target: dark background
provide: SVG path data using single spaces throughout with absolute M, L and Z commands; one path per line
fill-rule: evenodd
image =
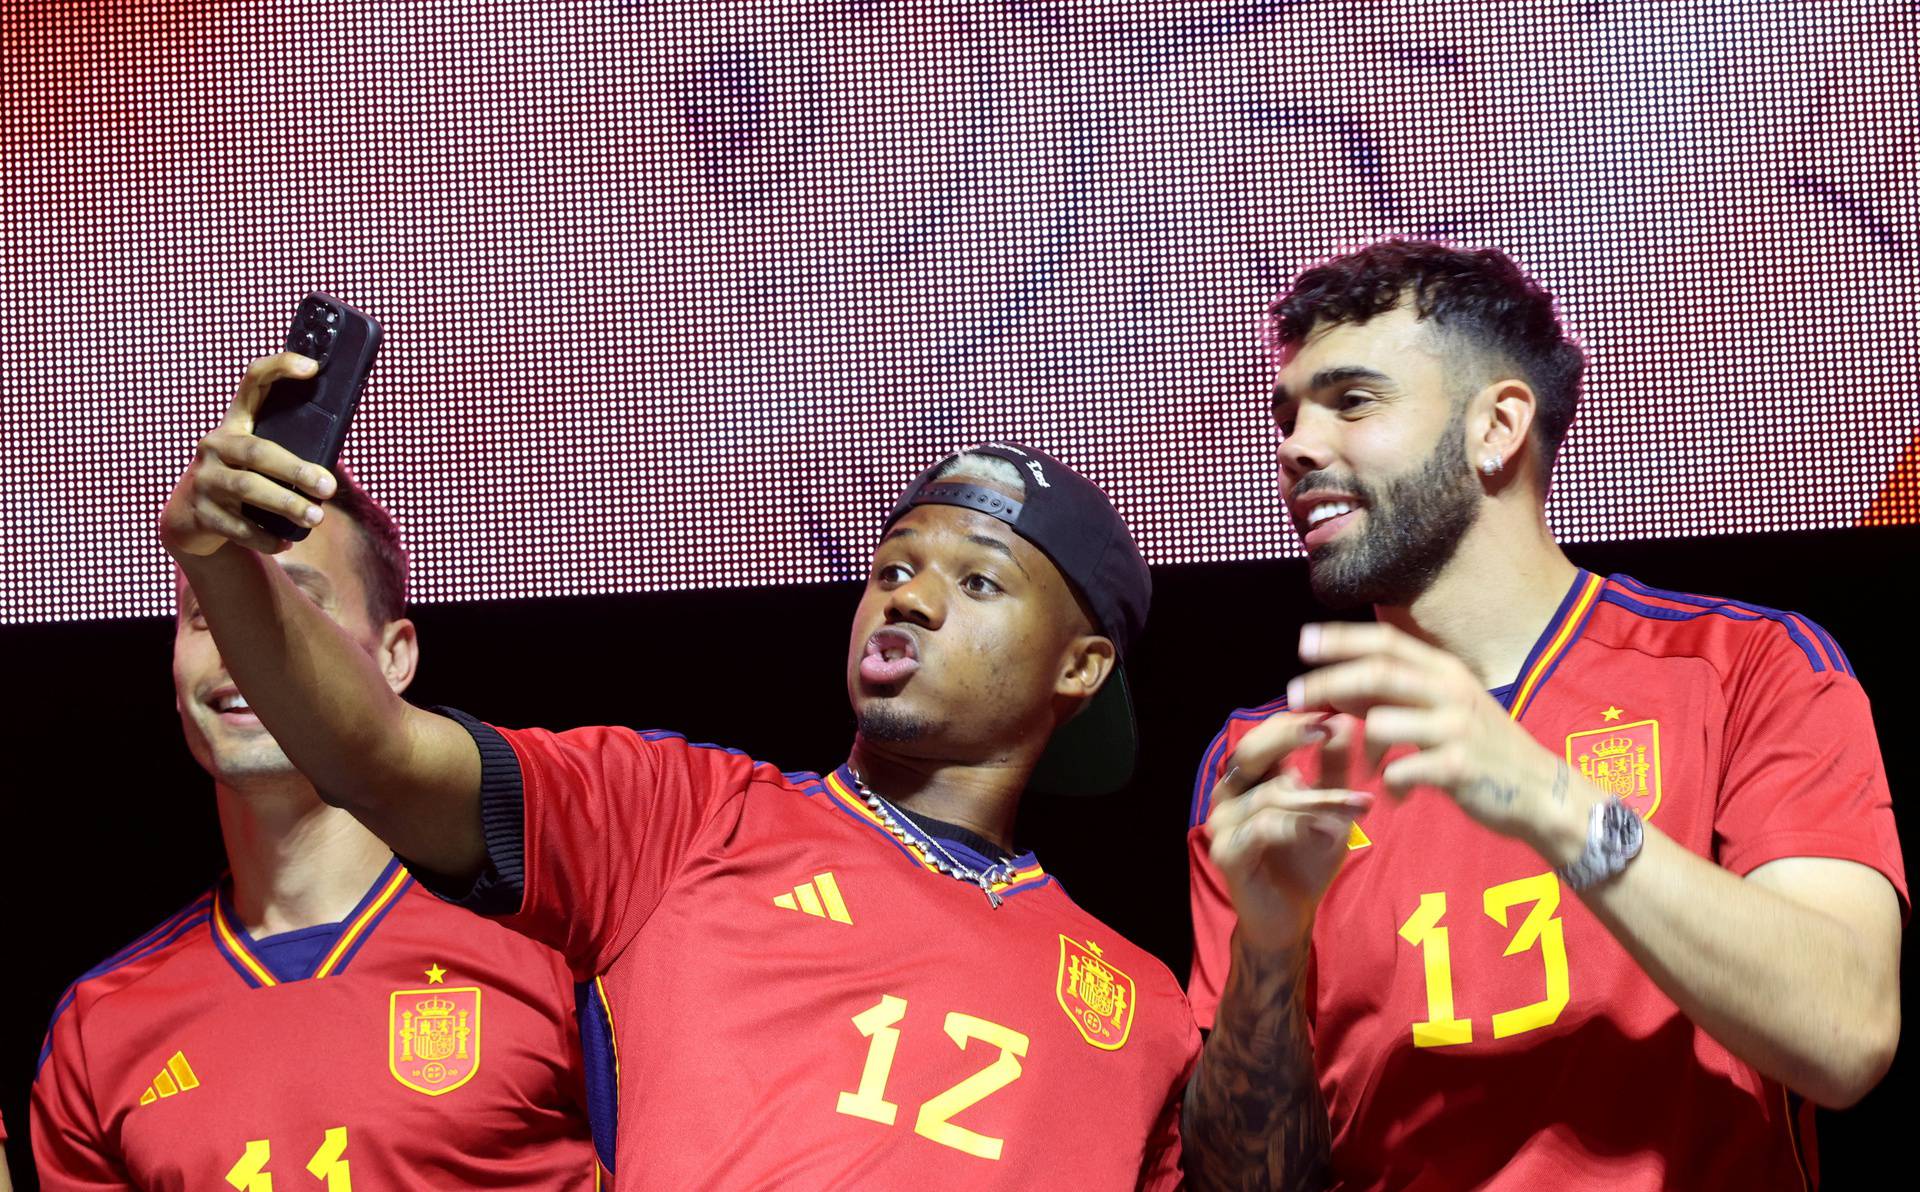
M 155 620 L 0 627 L 7 691 L 2 849 L 11 862 L 14 917 L 0 981 L 0 1103 L 17 1187 L 36 1188 L 27 1151 L 27 1094 L 48 1014 L 67 982 L 191 899 L 224 867 L 210 787 L 181 744 L 169 679 L 170 622 Z M 828 769 L 843 760 L 851 731 L 841 675 L 856 587 L 841 585 L 433 606 L 417 609 L 424 659 L 412 696 L 421 703 L 451 702 L 495 722 L 563 727 L 589 722 L 661 727 L 737 747 L 787 769 Z M 1297 626 L 1324 615 L 1309 599 L 1301 561 L 1159 567 L 1152 623 L 1131 668 L 1144 739 L 1140 771 L 1129 790 L 1104 801 L 1030 801 L 1019 834 L 1083 906 L 1162 957 L 1184 980 L 1190 951 L 1184 832 L 1194 764 L 1228 711 L 1276 697 L 1294 672 Z M 1871 696 L 1897 806 L 1920 779 L 1920 765 L 1899 747 L 1916 706 L 1906 683 L 1920 657 L 1899 592 L 1920 546 L 1920 527 L 1570 547 L 1575 561 L 1601 572 L 1623 570 L 1657 586 L 1729 596 L 1806 613 L 1835 633 Z M 1822 1115 L 1820 1155 L 1829 1189 L 1861 1186 L 1897 1151 L 1917 1082 L 1911 1042 L 1904 1042 L 1890 1077 L 1855 1110 Z M 1915 854 L 1914 816 L 1901 821 L 1905 853 Z M 1657 1089 L 1649 1088 L 1645 1113 L 1661 1114 Z

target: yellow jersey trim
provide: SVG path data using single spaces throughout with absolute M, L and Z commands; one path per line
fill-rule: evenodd
M 1590 574 L 1579 597 L 1563 622 L 1551 643 L 1536 661 L 1523 682 L 1511 705 L 1510 718 L 1516 721 L 1520 719 L 1543 679 L 1567 647 L 1577 629 L 1597 598 L 1605 580 L 1597 574 Z
M 854 792 L 848 788 L 836 773 L 829 773 L 824 780 L 830 793 L 844 806 L 891 839 L 896 839 L 879 816 Z M 1029 883 L 1045 876 L 1043 867 L 1037 863 L 1013 871 L 1003 879 L 993 882 L 991 888 L 998 890 Z M 904 842 L 911 857 L 926 870 L 940 872 L 939 867 L 919 841 L 909 835 Z
M 408 871 L 402 866 L 396 868 L 394 874 L 380 894 L 361 912 L 341 935 L 334 947 L 313 974 L 314 979 L 328 977 L 371 923 L 398 894 L 410 878 Z
M 276 986 L 279 981 L 253 956 L 227 921 L 221 899 L 217 894 L 213 901 L 213 921 L 215 930 L 232 955 L 240 961 L 254 978 L 263 986 Z

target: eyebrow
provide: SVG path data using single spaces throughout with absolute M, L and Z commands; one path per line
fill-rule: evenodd
M 333 591 L 331 583 L 323 572 L 309 565 L 297 563 L 284 564 L 284 569 L 288 576 L 296 585 L 306 589 L 311 593 L 323 597 L 332 595 Z
M 323 599 L 333 594 L 332 586 L 325 573 L 309 565 L 297 563 L 284 564 L 284 570 L 295 585 L 307 590 L 310 595 Z M 198 611 L 199 602 L 189 583 L 179 582 L 177 588 L 176 619 L 188 616 Z
M 1307 382 L 1306 391 L 1310 393 L 1357 380 L 1378 383 L 1392 383 L 1392 378 L 1374 369 L 1352 365 L 1326 368 L 1314 374 Z M 1276 382 L 1271 395 L 1271 409 L 1276 415 L 1287 404 L 1294 400 L 1285 387 Z
M 966 540 L 976 545 L 996 551 L 1002 554 L 1020 570 L 1024 576 L 1031 578 L 1026 569 L 1020 562 L 1008 544 L 994 537 L 983 535 L 968 534 Z

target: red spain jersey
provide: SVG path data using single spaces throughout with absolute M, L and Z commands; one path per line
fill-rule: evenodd
M 225 882 L 77 981 L 58 1004 L 33 1089 L 33 1144 L 45 1189 L 241 1190 L 245 1192 L 414 1188 L 591 1189 L 597 1179 L 582 1101 L 573 989 L 560 957 L 508 931 L 480 922 L 424 892 L 395 861 L 338 929 L 316 928 L 325 946 L 304 972 L 276 971 L 268 941 L 253 941 L 239 923 Z
M 1200 1040 L 1181 988 L 1166 967 L 1080 909 L 1029 854 L 1015 858 L 992 906 L 982 889 L 929 867 L 935 844 L 906 816 L 898 839 L 854 792 L 850 774 L 784 774 L 737 752 L 629 729 L 497 730 L 462 716 L 484 755 L 483 818 L 498 885 L 469 895 L 469 906 L 512 911 L 504 922 L 564 952 L 579 979 L 592 981 L 604 1046 L 587 1054 L 601 1159 L 625 1189 L 1170 1187 L 1178 1183 L 1178 1104 Z
M 1346 1189 L 1463 1188 L 1751 1189 L 1811 1186 L 1810 1109 L 1694 1026 L 1533 850 L 1474 823 L 1442 792 L 1380 799 L 1357 827 L 1314 923 L 1306 988 L 1317 1067 L 1332 1126 L 1336 1186 Z M 1890 800 L 1867 699 L 1836 643 L 1806 618 L 1733 602 L 1658 591 L 1630 579 L 1581 574 L 1511 687 L 1494 693 L 1534 738 L 1685 847 L 1739 875 L 1785 857 L 1845 858 L 1879 871 L 1908 898 Z M 1211 1026 L 1226 975 L 1234 914 L 1203 838 L 1211 791 L 1238 739 L 1282 704 L 1236 712 L 1208 752 L 1196 780 L 1190 843 L 1196 952 L 1189 992 L 1201 1023 Z

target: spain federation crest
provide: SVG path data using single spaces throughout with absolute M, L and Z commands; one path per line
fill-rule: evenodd
M 478 987 L 434 988 L 393 991 L 390 998 L 389 1031 L 389 1066 L 391 1074 L 404 1086 L 430 1096 L 440 1096 L 462 1086 L 475 1076 L 481 1060 L 481 991 Z
M 1135 987 L 1131 978 L 1103 959 L 1099 945 L 1090 941 L 1082 945 L 1062 935 L 1060 964 L 1056 988 L 1059 1003 L 1086 1042 L 1103 1050 L 1119 1050 L 1128 1040 L 1135 1005 Z
M 1602 790 L 1621 799 L 1645 820 L 1650 821 L 1661 803 L 1661 774 L 1658 721 L 1653 719 L 1570 734 L 1566 739 L 1566 759 L 1582 776 Z

